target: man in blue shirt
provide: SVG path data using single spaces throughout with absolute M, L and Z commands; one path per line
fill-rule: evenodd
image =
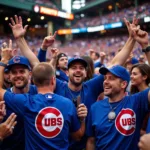
M 68 62 L 68 58 L 66 54 L 64 53 L 59 53 L 56 58 L 56 64 L 55 69 L 56 67 L 56 78 L 60 80 L 68 82 L 68 78 L 67 74 L 68 70 L 67 72 L 68 69 L 67 66 Z
M 150 102 L 150 90 L 148 89 L 138 93 L 131 96 L 125 96 L 125 91 L 128 84 L 130 80 L 130 76 L 127 70 L 121 66 L 117 65 L 110 68 L 111 69 L 103 67 L 99 70 L 101 74 L 105 75 L 104 84 L 103 82 L 104 89 L 104 93 L 108 98 L 95 103 L 91 107 L 88 121 L 87 130 L 87 135 L 89 136 L 87 144 L 86 150 L 108 150 L 112 149 L 117 150 L 138 150 L 138 143 L 140 136 L 140 131 L 144 118 L 148 111 L 148 106 Z
M 102 91 L 103 93 L 103 77 L 104 76 L 100 75 L 84 83 L 84 79 L 86 76 L 86 63 L 82 58 L 78 58 L 76 57 L 72 59 L 71 59 L 69 63 L 68 64 L 68 68 L 69 80 L 68 84 L 60 81 L 58 79 L 56 86 L 55 93 L 61 95 L 70 99 L 77 104 L 77 100 L 80 95 L 81 101 L 81 103 L 84 103 L 88 109 L 89 110 L 91 106 L 96 100 L 98 96 Z M 27 27 L 26 25 L 23 29 L 22 22 L 22 21 L 21 17 L 19 17 L 15 16 L 15 22 L 11 17 L 11 20 L 12 24 L 10 24 L 13 34 L 16 39 L 16 42 L 22 52 L 29 60 L 32 66 L 36 66 L 39 62 L 37 58 L 28 46 L 24 38 L 24 35 L 26 31 Z M 122 49 L 114 58 L 111 62 L 111 65 L 120 64 L 121 66 L 125 62 L 132 50 L 135 43 L 130 32 L 131 24 L 126 20 L 125 20 L 129 33 L 129 37 L 125 45 Z M 53 41 L 56 35 L 55 33 L 54 36 L 49 37 L 50 42 L 51 40 Z M 134 18 L 133 24 L 134 24 L 136 19 Z M 82 147 L 80 148 L 75 148 L 78 149 L 82 149 Z
M 27 150 L 44 149 L 48 149 L 67 150 L 69 145 L 68 137 L 70 132 L 74 139 L 79 140 L 84 134 L 85 128 L 85 124 L 84 120 L 87 115 L 87 110 L 84 104 L 80 104 L 77 109 L 77 113 L 75 107 L 72 102 L 68 99 L 53 93 L 56 83 L 55 72 L 52 66 L 47 63 L 42 63 L 35 66 L 32 73 L 34 82 L 38 90 L 38 94 L 33 95 L 29 94 L 15 94 L 8 91 L 2 89 L 3 79 L 2 73 L 5 65 L 8 61 L 6 55 L 3 56 L 6 56 L 2 59 L 0 69 L 0 100 L 5 100 L 6 103 L 20 118 L 21 116 L 25 125 L 25 132 L 26 148 Z M 10 51 L 6 50 L 6 53 Z M 78 116 L 81 119 L 79 121 Z
M 37 90 L 36 86 L 30 84 L 31 74 L 31 68 L 28 59 L 22 56 L 14 56 L 13 58 L 9 60 L 7 67 L 5 70 L 7 69 L 9 72 L 10 78 L 12 85 L 12 87 L 8 89 L 7 90 L 13 93 L 19 94 L 24 93 L 37 94 Z M 25 147 L 24 142 L 24 124 L 22 118 L 21 119 L 18 115 L 17 117 L 17 124 L 12 135 L 3 140 L 3 142 L 1 146 L 3 150 L 7 149 L 8 150 L 24 149 Z M 7 104 L 6 107 L 6 115 L 4 119 L 6 120 L 12 112 L 14 112 Z M 21 102 L 21 99 L 20 100 Z

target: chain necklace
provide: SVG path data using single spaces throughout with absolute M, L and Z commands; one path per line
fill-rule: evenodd
M 118 106 L 122 104 L 123 98 L 121 102 L 120 101 L 118 105 L 113 108 L 109 102 L 109 99 L 108 102 L 109 105 L 111 110 L 108 114 L 108 117 L 109 121 L 114 120 L 116 118 L 116 114 L 115 111 L 118 107 Z

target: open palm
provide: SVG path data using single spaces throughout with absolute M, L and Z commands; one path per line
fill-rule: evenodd
M 28 26 L 26 25 L 23 29 L 22 23 L 22 19 L 19 15 L 19 17 L 15 15 L 15 21 L 12 17 L 11 19 L 11 23 L 9 24 L 12 30 L 13 34 L 15 38 L 23 37 L 25 34 Z

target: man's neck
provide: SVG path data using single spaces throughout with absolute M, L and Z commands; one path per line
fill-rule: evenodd
M 37 87 L 38 93 L 43 94 L 52 93 L 53 94 L 54 93 L 54 89 L 52 87 L 48 86 L 46 87 Z
M 78 86 L 73 85 L 70 81 L 68 83 L 68 87 L 73 91 L 80 91 L 82 88 L 82 84 Z
M 125 92 L 124 92 L 117 94 L 110 97 L 109 96 L 109 101 L 110 103 L 117 102 L 121 101 L 125 95 Z
M 67 75 L 68 74 L 68 70 L 67 69 L 63 69 L 61 68 L 59 69 Z
M 17 88 L 13 86 L 12 88 L 12 92 L 18 94 L 22 94 L 30 92 L 29 91 L 29 85 L 27 85 L 27 86 L 21 89 Z

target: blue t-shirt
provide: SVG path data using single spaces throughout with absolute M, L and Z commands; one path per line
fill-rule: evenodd
M 104 76 L 102 75 L 100 75 L 88 81 L 83 83 L 82 86 L 82 88 L 80 92 L 81 102 L 82 103 L 84 103 L 88 109 L 89 110 L 91 106 L 95 101 L 96 103 L 96 100 L 99 95 L 99 94 L 103 92 L 103 86 Z M 76 96 L 76 92 L 75 94 L 72 92 L 71 91 L 68 87 L 68 83 L 64 82 L 61 81 L 57 79 L 56 87 L 55 92 L 55 93 L 68 98 L 73 101 L 73 100 Z
M 96 144 L 96 150 L 112 150 L 110 149 L 119 150 L 138 150 L 138 144 L 140 136 L 140 131 L 145 116 L 148 111 L 148 95 L 149 89 L 147 89 L 131 96 L 125 96 L 121 101 L 113 103 L 109 103 L 107 98 L 101 101 L 99 101 L 92 105 L 89 116 L 87 128 L 87 135 L 90 137 L 95 137 Z M 115 109 L 116 117 L 113 121 L 108 119 L 108 115 L 111 110 L 110 105 L 113 107 L 118 107 Z
M 13 131 L 13 134 L 12 134 L 8 137 L 3 140 L 1 147 L 4 150 L 24 150 L 25 148 L 25 141 L 24 128 L 24 124 L 23 120 L 21 116 L 17 116 L 16 121 L 17 121 L 17 125 L 15 127 Z M 4 119 L 4 121 L 8 119 L 7 118 L 11 115 L 10 114 L 14 112 L 15 111 L 8 106 L 10 105 L 6 105 L 6 115 Z M 37 94 L 37 89 L 35 85 L 30 85 L 28 93 L 33 95 L 36 94 Z M 12 88 L 10 88 L 6 90 L 9 91 L 13 93 L 13 92 Z M 22 101 L 22 99 L 19 100 Z
M 6 104 L 18 115 L 22 117 L 24 121 L 25 134 L 26 150 L 36 150 L 34 149 L 43 150 L 53 149 L 60 150 L 67 150 L 69 145 L 68 138 L 70 132 L 74 132 L 78 131 L 80 127 L 80 123 L 78 119 L 76 109 L 72 102 L 68 99 L 63 97 L 56 94 L 49 94 L 51 93 L 43 94 L 38 94 L 34 95 L 26 94 L 14 94 L 10 92 L 6 92 L 4 95 L 4 99 Z
M 79 91 L 77 92 L 72 92 L 68 87 L 68 83 L 64 82 L 61 81 L 57 79 L 56 88 L 55 93 L 61 95 L 70 99 L 73 101 L 76 107 L 77 103 L 73 100 L 78 96 L 80 95 L 81 101 L 81 103 L 84 103 L 89 111 L 91 106 L 95 101 L 96 103 L 97 98 L 99 95 L 99 94 L 103 92 L 103 86 L 104 76 L 102 75 L 98 75 L 97 77 L 93 78 L 92 79 L 88 81 L 83 83 L 82 86 L 82 88 L 79 95 Z M 85 148 L 87 137 L 86 139 L 86 134 L 82 139 L 82 140 L 73 144 L 72 145 L 72 141 L 70 145 L 71 147 L 71 149 L 76 150 Z M 87 120 L 86 121 L 87 123 Z
M 64 81 L 68 82 L 68 76 L 66 75 L 67 74 L 62 71 L 63 70 L 58 70 L 57 68 L 56 73 L 56 78 L 62 81 Z

